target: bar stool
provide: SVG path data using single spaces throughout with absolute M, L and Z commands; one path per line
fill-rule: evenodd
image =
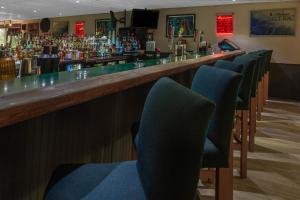
M 269 81 L 267 77 L 269 75 L 267 75 L 270 68 L 270 63 L 272 55 L 273 50 L 258 50 L 260 51 L 250 52 L 253 54 L 258 55 L 263 57 L 263 61 L 261 74 L 260 81 L 260 95 L 258 107 L 258 111 L 262 112 L 267 99 L 268 99 L 268 95 Z M 259 115 L 258 119 L 260 120 L 260 112 Z
M 236 64 L 242 64 L 244 67 L 242 74 L 243 78 L 242 79 L 241 85 L 239 89 L 239 95 L 237 99 L 236 118 L 236 124 L 235 129 L 234 138 L 237 143 L 234 145 L 234 149 L 240 149 L 240 174 L 241 178 L 247 178 L 247 168 L 248 146 L 248 133 L 250 132 L 249 128 L 251 123 L 250 111 L 251 93 L 253 88 L 256 87 L 256 82 L 258 74 L 257 61 L 253 56 L 247 54 L 240 56 L 236 57 L 233 62 Z
M 137 146 L 138 160 L 119 163 L 107 164 L 87 164 L 79 166 L 64 177 L 52 186 L 50 184 L 48 191 L 45 196 L 45 200 L 74 200 L 78 199 L 91 200 L 109 200 L 113 199 L 118 200 L 122 199 L 127 200 L 137 199 L 140 200 L 146 199 L 153 200 L 162 199 L 195 200 L 198 178 L 198 174 L 201 164 L 205 139 L 209 120 L 212 115 L 215 105 L 206 98 L 199 95 L 171 80 L 167 78 L 163 78 L 154 85 L 147 98 L 142 115 L 138 136 Z
M 234 118 L 234 113 L 236 106 L 236 102 L 241 76 L 237 73 L 222 69 L 220 69 L 208 66 L 201 66 L 196 73 L 192 83 L 192 90 L 208 98 L 216 104 L 216 110 L 209 124 L 208 134 L 205 143 L 204 149 L 203 168 L 216 168 L 216 188 L 215 186 L 216 194 L 215 199 L 233 199 L 233 169 L 232 150 L 231 146 L 232 142 L 232 133 Z
M 248 54 L 248 55 L 257 61 L 256 64 L 256 68 L 253 81 L 253 85 L 251 91 L 250 110 L 249 129 L 249 142 L 248 147 L 250 152 L 254 152 L 255 144 L 256 124 L 257 118 L 259 111 L 260 107 L 258 105 L 259 100 L 261 97 L 261 93 L 260 82 L 261 76 L 263 69 L 263 60 L 264 62 L 263 56 L 255 54 Z
M 16 76 L 16 72 L 15 61 L 11 59 L 0 59 L 0 80 L 11 80 L 15 78 Z
M 257 51 L 255 52 L 251 52 L 248 54 L 256 56 L 260 57 L 259 58 L 258 63 L 259 73 L 258 71 L 257 89 L 257 94 L 256 92 L 257 98 L 257 120 L 260 121 L 261 119 L 261 113 L 263 112 L 263 108 L 264 102 L 263 104 L 264 92 L 264 87 L 263 78 L 265 69 L 266 55 L 264 51 Z
M 265 50 L 267 54 L 267 58 L 265 70 L 266 70 L 264 74 L 264 104 L 266 104 L 266 103 L 269 98 L 269 82 L 270 66 L 271 60 L 272 58 L 273 50 Z

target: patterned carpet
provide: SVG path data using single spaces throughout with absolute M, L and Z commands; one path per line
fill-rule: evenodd
M 237 175 L 234 179 L 234 200 L 300 200 L 300 102 L 292 102 L 273 100 L 268 102 L 268 104 L 264 111 L 262 121 L 258 122 L 257 136 L 256 139 L 256 152 L 248 154 L 248 179 L 240 179 Z M 200 189 L 201 196 L 201 200 L 210 200 L 214 199 L 214 191 L 211 185 L 206 185 Z M 238 158 L 235 161 L 235 167 L 239 165 Z M 239 152 L 235 152 L 235 157 L 239 156 Z M 234 174 L 238 175 L 238 171 L 236 169 Z

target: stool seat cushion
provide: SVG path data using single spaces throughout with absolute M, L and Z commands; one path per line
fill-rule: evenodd
M 144 193 L 138 174 L 136 166 L 136 161 L 131 161 L 127 162 L 110 164 L 89 164 L 83 165 L 65 177 L 58 183 L 48 192 L 46 200 L 80 200 L 78 199 L 87 200 L 93 200 L 128 199 L 146 199 Z
M 222 167 L 227 165 L 227 161 L 228 159 L 216 146 L 209 138 L 206 138 L 204 149 L 203 167 L 206 168 L 215 168 Z
M 245 103 L 246 101 L 248 106 L 250 102 L 252 86 L 256 83 L 256 78 L 258 78 L 254 75 L 256 69 L 257 63 L 256 59 L 247 54 L 245 55 L 236 57 L 233 62 L 237 64 L 243 64 L 244 66 L 243 73 L 242 71 L 243 78 L 240 85 L 239 92 L 239 96 Z

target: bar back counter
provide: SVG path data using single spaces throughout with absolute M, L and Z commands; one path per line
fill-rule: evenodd
M 69 163 L 94 163 L 117 162 L 131 159 L 132 144 L 130 131 L 132 123 L 139 119 L 147 93 L 154 82 L 164 76 L 169 76 L 184 85 L 189 87 L 194 74 L 198 67 L 205 64 L 210 64 L 220 59 L 231 59 L 244 53 L 242 50 L 205 56 L 192 56 L 160 59 L 145 61 L 144 67 L 138 68 L 133 64 L 110 66 L 87 69 L 73 72 L 63 72 L 22 78 L 11 81 L 0 82 L 0 185 L 0 199 L 19 200 L 38 200 L 42 198 L 47 185 L 53 171 L 59 165 Z

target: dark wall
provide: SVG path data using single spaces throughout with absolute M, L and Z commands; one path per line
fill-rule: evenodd
M 300 64 L 287 64 L 273 63 L 271 64 L 270 77 L 270 83 L 269 96 L 271 97 L 284 99 L 288 99 L 299 100 L 300 102 Z

